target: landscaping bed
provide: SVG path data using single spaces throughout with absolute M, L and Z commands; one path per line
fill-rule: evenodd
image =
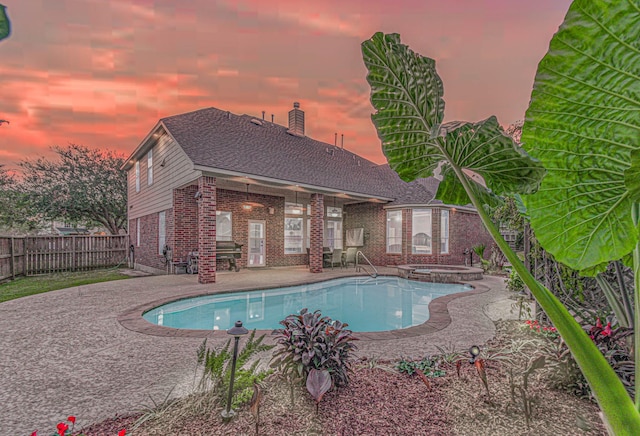
M 273 374 L 263 381 L 259 434 L 264 435 L 423 435 L 554 435 L 563 434 L 606 435 L 598 414 L 599 409 L 593 402 L 549 387 L 547 367 L 532 371 L 528 378 L 526 397 L 530 402 L 530 421 L 528 425 L 523 408 L 522 395 L 511 396 L 512 389 L 522 386 L 522 376 L 531 360 L 540 354 L 538 350 L 547 339 L 538 334 L 523 330 L 521 321 L 497 322 L 497 337 L 482 347 L 489 390 L 489 395 L 474 366 L 468 363 L 468 355 L 449 352 L 442 355 L 440 366 L 446 375 L 428 379 L 430 387 L 415 373 L 410 376 L 395 369 L 398 362 L 359 360 L 355 365 L 348 386 L 329 391 L 321 401 L 317 413 L 314 401 L 302 386 L 296 388 L 292 405 L 289 385 Z M 170 404 L 166 403 L 128 417 L 117 417 L 84 429 L 84 435 L 115 435 L 122 428 L 132 429 L 128 435 L 256 435 L 255 420 L 248 407 L 238 410 L 238 416 L 228 423 L 222 422 L 219 405 L 203 413 L 197 411 L 198 396 L 191 396 Z M 462 361 L 459 377 L 456 370 L 455 359 Z M 135 429 L 134 422 L 142 417 L 147 420 Z M 514 381 L 510 383 L 510 373 Z

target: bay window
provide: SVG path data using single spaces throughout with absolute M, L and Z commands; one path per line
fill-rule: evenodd
M 412 209 L 412 254 L 432 254 L 432 213 L 431 209 Z
M 402 254 L 402 211 L 398 210 L 394 211 L 387 211 L 386 242 L 386 252 L 392 254 Z

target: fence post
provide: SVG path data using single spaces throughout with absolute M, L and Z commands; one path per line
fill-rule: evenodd
M 74 236 L 72 236 L 72 258 L 71 267 L 72 271 L 76 271 L 76 237 Z
M 11 279 L 14 280 L 15 278 L 15 254 L 14 239 L 12 236 L 10 239 L 10 263 Z

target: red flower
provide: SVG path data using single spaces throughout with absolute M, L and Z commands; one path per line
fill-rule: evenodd
M 600 318 L 597 318 L 596 323 L 596 328 L 602 329 L 603 327 L 602 323 L 601 322 Z
M 123 429 L 118 432 L 118 436 L 126 436 L 126 429 Z
M 76 419 L 76 417 L 74 416 L 70 416 L 66 419 L 70 422 L 75 425 Z
M 37 436 L 37 430 L 33 432 L 30 436 Z
M 67 424 L 61 422 L 57 424 L 57 428 L 59 436 L 64 436 L 69 427 Z
M 610 321 L 604 329 L 602 333 L 603 336 L 611 336 L 612 332 L 611 325 Z

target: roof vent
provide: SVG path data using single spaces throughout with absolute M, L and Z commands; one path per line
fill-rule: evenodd
M 293 109 L 289 113 L 289 128 L 288 133 L 292 134 L 296 136 L 305 136 L 304 123 L 304 111 L 300 110 L 300 102 L 293 102 Z
M 250 120 L 250 122 L 256 125 L 262 126 L 263 124 L 264 123 L 260 120 L 254 118 Z

